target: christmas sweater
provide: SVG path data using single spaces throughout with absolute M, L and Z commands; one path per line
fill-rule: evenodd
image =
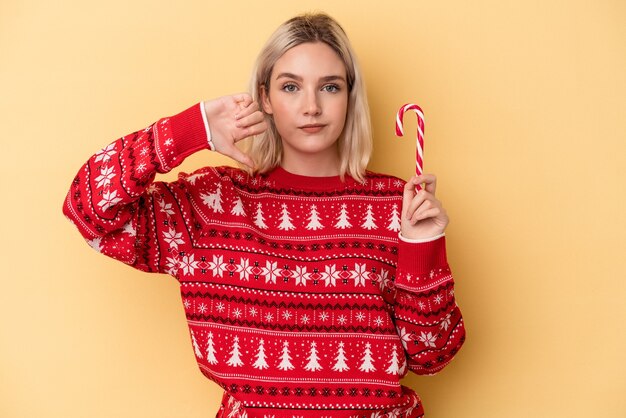
M 292 174 L 279 167 L 267 174 L 251 175 L 233 167 L 206 167 L 189 174 L 181 173 L 173 183 L 155 181 L 155 174 L 168 172 L 181 163 L 185 157 L 201 149 L 213 149 L 202 102 L 174 116 L 164 118 L 142 130 L 126 135 L 97 152 L 80 168 L 64 201 L 63 210 L 92 248 L 139 270 L 170 274 L 178 280 L 191 342 L 200 371 L 225 390 L 217 417 L 421 417 L 424 411 L 419 396 L 399 381 L 409 370 L 419 374 L 434 374 L 448 364 L 466 339 L 463 319 L 455 300 L 453 279 L 447 262 L 444 236 L 416 243 L 399 237 L 403 181 L 395 177 L 368 172 L 364 182 L 336 177 L 308 177 Z

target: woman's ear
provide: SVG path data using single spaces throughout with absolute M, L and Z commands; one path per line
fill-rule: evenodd
M 262 103 L 261 103 L 263 110 L 266 114 L 273 114 L 272 109 L 271 102 L 270 102 L 268 93 L 265 85 L 261 85 L 260 88 L 261 99 Z

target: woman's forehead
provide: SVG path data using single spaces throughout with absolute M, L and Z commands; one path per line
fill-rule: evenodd
M 305 43 L 295 46 L 284 53 L 275 63 L 272 73 L 272 78 L 277 79 L 282 76 L 289 76 L 295 79 L 313 78 L 317 79 L 333 77 L 339 77 L 345 80 L 346 72 L 345 64 L 338 54 L 327 44 L 320 42 L 314 43 Z

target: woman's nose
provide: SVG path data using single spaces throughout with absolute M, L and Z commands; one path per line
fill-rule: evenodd
M 310 91 L 305 94 L 304 111 L 305 115 L 319 115 L 321 112 L 321 107 L 319 102 L 319 98 L 316 91 Z

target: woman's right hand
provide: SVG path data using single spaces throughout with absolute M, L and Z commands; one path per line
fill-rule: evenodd
M 252 97 L 247 92 L 235 95 L 227 96 L 204 102 L 204 107 L 208 122 L 213 144 L 216 151 L 254 169 L 254 163 L 251 158 L 236 147 L 235 143 L 249 136 L 260 134 L 268 128 L 264 115 L 259 109 L 258 103 L 253 101 Z

